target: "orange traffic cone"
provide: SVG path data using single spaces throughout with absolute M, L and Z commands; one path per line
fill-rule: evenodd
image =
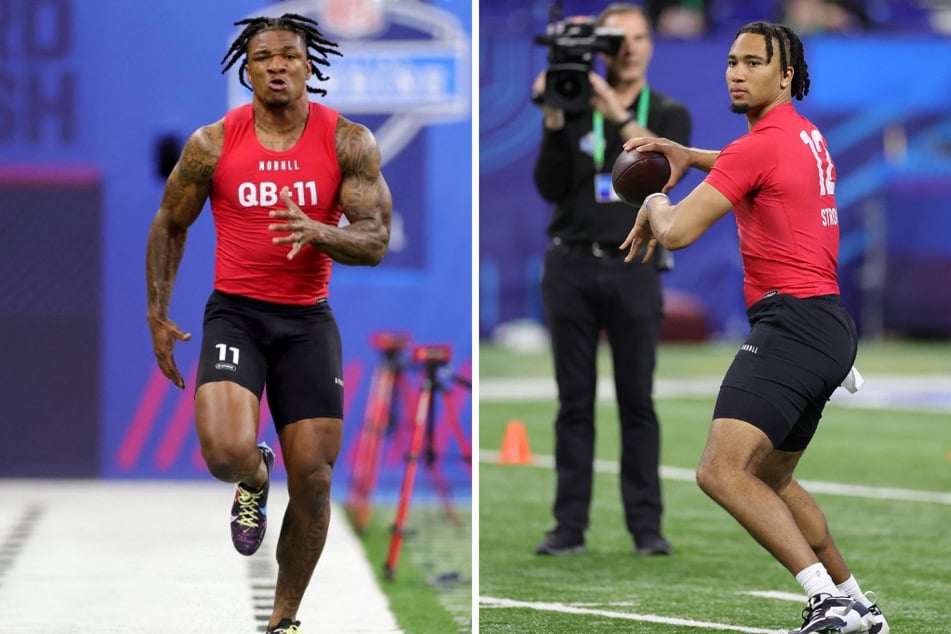
M 524 424 L 517 420 L 510 420 L 506 427 L 501 450 L 499 454 L 499 462 L 503 464 L 528 464 L 532 462 L 532 456 L 526 430 Z

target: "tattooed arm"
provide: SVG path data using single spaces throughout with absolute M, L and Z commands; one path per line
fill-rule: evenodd
M 179 265 L 183 256 L 188 228 L 198 217 L 210 192 L 212 178 L 223 144 L 223 120 L 194 132 L 185 144 L 179 160 L 168 178 L 161 203 L 151 226 L 146 247 L 147 315 L 157 362 L 164 375 L 180 388 L 184 388 L 184 381 L 174 361 L 173 348 L 176 341 L 188 341 L 192 335 L 183 332 L 168 317 L 170 301 Z
M 350 265 L 377 265 L 387 252 L 390 236 L 392 201 L 390 190 L 380 170 L 381 160 L 379 147 L 373 135 L 365 126 L 351 122 L 339 115 L 335 135 L 338 162 L 341 170 L 340 198 L 342 210 L 349 222 L 348 226 L 340 227 L 317 222 L 305 215 L 291 198 L 287 187 L 282 190 L 281 199 L 287 209 L 270 211 L 271 217 L 285 222 L 270 225 L 271 231 L 291 234 L 273 238 L 273 243 L 293 245 L 287 256 L 291 260 L 305 244 L 310 244 L 324 252 L 336 261 Z

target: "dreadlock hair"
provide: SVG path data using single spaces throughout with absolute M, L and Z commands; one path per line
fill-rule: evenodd
M 773 39 L 779 42 L 779 54 L 780 68 L 784 74 L 787 67 L 792 66 L 794 71 L 791 87 L 792 96 L 801 101 L 808 92 L 810 85 L 809 73 L 805 59 L 801 40 L 789 27 L 780 24 L 758 21 L 743 26 L 737 33 L 737 37 L 743 33 L 751 33 L 763 35 L 766 41 L 767 63 L 771 61 L 773 54 Z
M 234 23 L 235 26 L 245 25 L 243 31 L 238 35 L 221 61 L 224 66 L 222 74 L 226 73 L 243 55 L 243 59 L 238 71 L 240 83 L 247 88 L 252 89 L 246 82 L 244 71 L 248 65 L 247 56 L 247 48 L 252 38 L 259 33 L 269 30 L 285 30 L 298 34 L 304 41 L 312 71 L 319 81 L 325 81 L 329 78 L 319 70 L 317 65 L 329 66 L 328 54 L 343 56 L 336 48 L 339 44 L 326 39 L 317 28 L 318 24 L 315 20 L 296 14 L 286 13 L 276 18 L 260 17 L 243 19 Z M 325 95 L 327 90 L 306 85 L 307 92 Z

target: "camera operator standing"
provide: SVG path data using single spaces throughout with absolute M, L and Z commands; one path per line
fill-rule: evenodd
M 544 135 L 534 171 L 535 184 L 542 197 L 555 205 L 547 231 L 550 239 L 544 262 L 542 297 L 552 348 L 559 403 L 555 427 L 556 493 L 553 509 L 556 525 L 536 548 L 536 554 L 561 555 L 584 553 L 593 481 L 597 352 L 602 331 L 606 334 L 611 349 L 621 429 L 620 484 L 627 528 L 632 536 L 636 553 L 646 555 L 669 554 L 671 548 L 661 531 L 662 502 L 659 478 L 659 427 L 652 398 L 653 372 L 663 310 L 659 272 L 670 268 L 672 261 L 660 257 L 658 267 L 626 267 L 619 246 L 625 239 L 633 221 L 633 208 L 619 201 L 611 185 L 611 170 L 626 138 L 659 135 L 688 145 L 692 124 L 686 106 L 648 87 L 647 72 L 653 49 L 650 25 L 644 10 L 635 4 L 613 3 L 594 20 L 574 17 L 535 40 L 548 46 L 550 67 L 540 74 L 533 85 L 532 98 L 544 112 Z M 607 70 L 606 79 L 592 70 L 593 56 L 599 54 Z

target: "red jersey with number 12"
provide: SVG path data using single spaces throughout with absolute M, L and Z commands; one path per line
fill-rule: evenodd
M 289 187 L 291 198 L 310 218 L 336 227 L 341 215 L 339 192 L 341 176 L 336 153 L 335 132 L 339 112 L 311 101 L 309 114 L 302 136 L 292 148 L 286 151 L 273 151 L 262 146 L 256 137 L 252 105 L 248 104 L 229 111 L 224 118 L 224 145 L 212 183 L 211 204 L 217 237 L 214 288 L 223 292 L 281 304 L 308 305 L 327 297 L 332 265 L 331 258 L 317 248 L 304 246 L 292 261 L 286 258 L 292 244 L 273 244 L 272 238 L 288 234 L 269 231 L 268 226 L 283 221 L 269 217 L 270 210 L 286 208 L 280 198 L 282 187 Z
M 722 193 L 734 206 L 744 270 L 744 295 L 747 308 L 773 290 L 797 297 L 806 297 L 839 293 L 836 270 L 839 241 L 838 217 L 834 193 L 836 173 L 825 139 L 810 121 L 798 114 L 790 102 L 776 107 L 755 124 L 750 132 L 728 145 L 720 154 L 705 181 Z

